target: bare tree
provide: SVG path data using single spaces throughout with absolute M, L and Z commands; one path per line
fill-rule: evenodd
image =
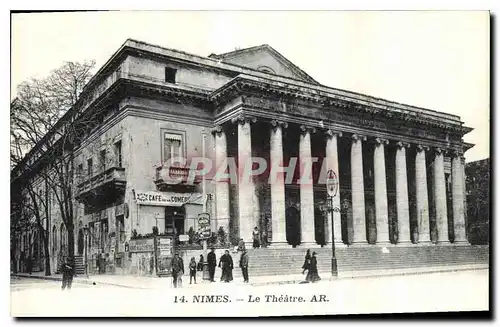
M 27 197 L 18 197 L 17 201 L 21 201 L 21 205 L 29 208 L 36 220 L 37 227 L 44 244 L 46 274 L 50 270 L 49 243 L 49 231 L 50 207 L 54 205 L 58 207 L 61 218 L 66 228 L 68 241 L 68 256 L 73 257 L 74 253 L 73 168 L 73 149 L 93 125 L 89 122 L 95 118 L 96 113 L 85 116 L 77 107 L 78 97 L 91 78 L 91 72 L 95 64 L 94 60 L 82 63 L 67 62 L 43 79 L 32 79 L 21 84 L 18 88 L 17 98 L 11 103 L 11 167 L 17 167 L 22 166 L 22 175 L 12 176 L 18 185 L 18 189 L 27 192 Z M 42 192 L 35 187 L 35 179 L 41 185 Z M 49 193 L 53 195 L 54 203 L 49 202 Z M 27 158 L 36 157 L 32 162 Z M 47 220 L 44 227 L 43 220 Z

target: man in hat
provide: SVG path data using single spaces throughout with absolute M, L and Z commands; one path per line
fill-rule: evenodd
M 62 269 L 61 269 L 63 274 L 62 283 L 62 290 L 68 289 L 69 291 L 71 288 L 74 275 L 74 267 L 70 258 L 69 257 L 65 260 L 67 261 L 62 265 Z
M 242 271 L 243 279 L 244 277 L 244 282 L 247 283 L 249 282 L 248 271 L 248 254 L 245 248 L 243 251 L 240 258 L 240 262 L 239 264 Z
M 171 265 L 172 276 L 173 280 L 174 288 L 176 288 L 181 285 L 182 281 L 181 282 L 181 278 L 184 273 L 184 266 L 183 261 L 180 257 L 178 252 L 175 252 L 174 257 L 172 260 Z
M 212 247 L 210 252 L 208 253 L 207 258 L 208 268 L 209 274 L 209 278 L 211 282 L 215 282 L 214 278 L 216 266 L 217 266 L 217 261 L 215 252 L 215 248 Z

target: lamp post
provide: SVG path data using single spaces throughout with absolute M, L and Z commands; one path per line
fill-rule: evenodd
M 336 278 L 338 277 L 338 273 L 337 260 L 335 255 L 334 222 L 334 212 L 339 212 L 341 208 L 334 207 L 333 199 L 337 196 L 338 186 L 338 178 L 333 170 L 329 170 L 327 173 L 326 185 L 328 198 L 327 199 L 328 211 L 331 216 L 331 224 L 332 234 L 331 232 L 332 238 L 331 240 L 332 246 L 331 271 L 332 277 Z

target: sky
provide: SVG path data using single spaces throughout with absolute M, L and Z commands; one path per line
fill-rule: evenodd
M 112 12 L 49 13 L 12 14 L 11 56 L 11 98 L 15 97 L 16 85 L 32 77 L 43 77 L 67 61 L 96 60 L 96 71 L 129 38 L 135 39 L 204 56 L 262 44 L 268 44 L 321 83 L 328 86 L 358 92 L 390 100 L 457 115 L 472 130 L 463 140 L 476 145 L 465 154 L 467 162 L 489 157 L 490 138 L 489 119 L 490 62 L 489 55 L 489 13 L 485 11 L 261 11 L 116 11 Z

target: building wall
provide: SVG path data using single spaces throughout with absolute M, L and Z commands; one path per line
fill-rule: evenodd
M 128 58 L 129 72 L 132 76 L 139 76 L 153 79 L 159 81 L 165 81 L 165 67 L 169 67 L 177 69 L 176 80 L 176 84 L 185 85 L 209 89 L 215 89 L 220 87 L 230 80 L 233 77 L 223 75 L 213 71 L 196 67 L 189 67 L 172 62 L 159 61 L 131 56 Z

